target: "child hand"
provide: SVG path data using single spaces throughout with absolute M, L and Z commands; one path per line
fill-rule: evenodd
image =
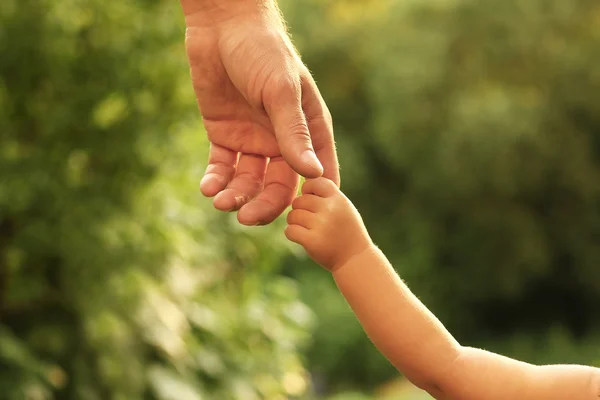
M 311 258 L 326 269 L 332 272 L 341 267 L 354 256 L 373 245 L 359 213 L 350 201 L 338 188 L 333 182 L 325 178 L 318 178 L 311 180 L 307 180 L 302 187 L 302 195 L 294 200 L 292 204 L 293 210 L 289 213 L 287 218 L 288 226 L 285 231 L 286 237 L 290 240 L 303 246 Z

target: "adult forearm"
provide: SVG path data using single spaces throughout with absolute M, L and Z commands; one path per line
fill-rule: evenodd
M 346 264 L 334 272 L 333 276 L 340 290 L 355 313 L 367 334 L 375 345 L 391 363 L 415 384 L 433 394 L 437 392 L 436 386 L 460 354 L 460 346 L 447 331 L 441 323 L 416 297 L 401 280 L 379 249 L 373 247 L 352 259 Z
M 180 0 L 181 6 L 185 15 L 189 26 L 191 21 L 196 25 L 202 25 L 216 23 L 227 20 L 233 17 L 248 16 L 259 13 L 263 14 L 278 10 L 276 0 Z
M 263 6 L 266 4 L 275 4 L 277 0 L 180 0 L 182 6 L 185 10 L 189 9 L 203 11 L 210 11 L 218 9 L 226 10 L 234 7 L 245 6 Z

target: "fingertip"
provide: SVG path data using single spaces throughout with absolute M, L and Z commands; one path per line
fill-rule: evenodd
M 247 226 L 258 226 L 267 225 L 274 221 L 283 211 L 279 212 L 265 202 L 263 201 L 253 201 L 242 206 L 239 210 L 237 215 L 237 219 L 240 224 Z
M 206 197 L 213 197 L 220 193 L 221 191 L 225 189 L 228 183 L 227 179 L 224 176 L 213 173 L 207 173 L 202 179 L 200 183 L 200 190 L 202 194 Z
M 322 177 L 326 178 L 333 182 L 337 187 L 338 189 L 341 188 L 341 179 L 340 175 L 339 170 L 338 168 L 334 168 L 333 170 L 324 170 Z
M 290 236 L 291 227 L 294 225 L 289 224 L 285 227 L 284 232 L 284 236 L 285 234 L 286 238 L 290 239 L 290 238 L 289 234 Z
M 323 165 L 321 163 L 313 150 L 305 150 L 301 155 L 301 161 L 311 170 L 306 173 L 308 174 L 302 174 L 307 178 L 311 178 L 313 179 L 322 176 L 324 171 Z
M 238 207 L 238 202 L 233 194 L 228 191 L 220 191 L 215 197 L 213 201 L 213 206 L 217 209 L 224 212 L 228 212 L 235 211 Z
M 307 229 L 299 225 L 292 224 L 285 227 L 284 233 L 287 239 L 295 243 L 302 245 L 303 239 L 308 231 Z
M 301 196 L 297 196 L 292 202 L 291 205 L 291 209 L 293 210 L 298 209 Z
M 322 176 L 324 170 L 322 165 L 314 153 L 311 149 L 305 150 L 300 153 L 296 150 L 287 148 L 282 146 L 281 148 L 283 157 L 285 161 L 295 173 L 307 179 L 314 179 Z
M 284 233 L 285 237 L 290 241 L 296 243 L 297 243 L 297 240 L 293 233 L 294 231 L 293 225 L 289 225 L 285 227 Z
M 327 178 L 323 177 L 319 177 L 319 178 L 307 180 L 302 187 L 301 190 L 303 194 L 310 194 L 315 195 L 319 197 L 325 198 L 333 195 L 339 190 L 338 186 L 334 182 Z
M 245 207 L 243 207 L 238 211 L 237 215 L 237 219 L 240 224 L 246 226 L 251 226 L 249 227 L 265 225 L 261 220 L 251 213 L 247 212 L 244 212 Z
M 306 195 L 310 193 L 311 193 L 311 186 L 315 184 L 313 184 L 314 179 L 307 179 L 303 184 L 300 190 L 301 190 L 302 195 Z

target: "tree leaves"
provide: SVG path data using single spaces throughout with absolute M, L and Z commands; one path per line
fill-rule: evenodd
M 289 375 L 305 377 L 298 351 L 307 336 L 311 314 L 299 301 L 288 280 L 272 277 L 286 248 L 280 224 L 265 228 L 258 234 L 240 229 L 225 216 L 215 212 L 209 200 L 199 200 L 197 185 L 207 157 L 207 138 L 200 125 L 183 46 L 184 26 L 179 8 L 169 1 L 115 2 L 64 0 L 44 1 L 2 2 L 0 16 L 0 134 L 0 277 L 0 361 L 0 392 L 9 398 L 54 399 L 235 399 L 246 390 L 264 399 L 298 392 L 298 385 L 289 385 Z M 250 309 L 261 309 L 259 321 L 251 318 Z

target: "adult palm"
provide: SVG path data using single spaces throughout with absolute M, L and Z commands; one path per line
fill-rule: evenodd
M 201 190 L 204 195 L 214 197 L 214 206 L 221 211 L 238 211 L 238 220 L 245 225 L 269 224 L 291 204 L 297 191 L 300 174 L 308 178 L 314 178 L 323 175 L 339 185 L 338 164 L 334 144 L 331 116 L 309 72 L 292 46 L 275 6 L 256 6 L 257 2 L 252 0 L 253 7 L 232 8 L 226 14 L 221 7 L 220 14 L 210 14 L 191 0 L 182 0 L 187 25 L 186 44 L 193 85 L 211 146 L 208 167 L 201 183 Z

